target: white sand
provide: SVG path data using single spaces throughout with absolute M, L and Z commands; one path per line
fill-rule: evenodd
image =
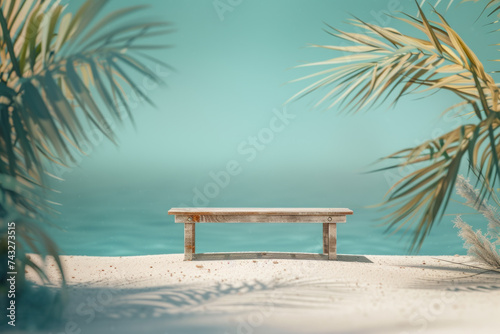
M 63 260 L 70 288 L 63 329 L 56 332 L 77 333 L 155 333 L 168 334 L 181 333 L 220 334 L 286 333 L 500 333 L 500 274 L 490 272 L 474 275 L 483 271 L 457 263 L 475 264 L 468 257 L 438 256 L 340 256 L 338 261 L 290 259 L 290 255 L 268 254 L 273 259 L 240 259 L 241 255 L 221 255 L 219 260 L 184 262 L 182 254 L 130 257 L 98 257 L 64 256 Z M 35 280 L 30 272 L 27 276 Z

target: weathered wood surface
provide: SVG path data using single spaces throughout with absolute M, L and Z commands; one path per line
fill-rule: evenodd
M 190 215 L 194 214 L 201 215 L 279 215 L 284 216 L 288 215 L 309 216 L 314 215 L 321 216 L 330 215 L 328 216 L 337 215 L 352 215 L 353 211 L 346 208 L 172 208 L 167 213 L 171 215 Z
M 184 246 L 185 260 L 188 261 L 201 258 L 197 256 L 203 254 L 195 254 L 195 223 L 302 223 L 323 223 L 323 254 L 317 254 L 326 257 L 330 260 L 337 260 L 337 223 L 346 223 L 346 215 L 353 214 L 352 210 L 341 208 L 230 208 L 173 208 L 167 212 L 175 217 L 175 223 L 184 223 Z M 264 255 L 267 253 L 257 253 Z
M 328 232 L 329 236 L 328 247 L 328 254 L 329 260 L 336 260 L 337 258 L 337 228 L 336 224 L 332 223 L 333 224 L 328 224 Z
M 184 226 L 184 259 L 185 261 L 189 261 L 193 260 L 193 256 L 195 253 L 195 224 L 193 223 L 186 223 Z
M 200 215 L 193 214 L 189 215 L 176 215 L 175 220 L 176 223 L 346 223 L 346 216 L 330 215 L 332 216 L 319 216 L 315 215 L 311 216 L 283 215 L 204 215 Z

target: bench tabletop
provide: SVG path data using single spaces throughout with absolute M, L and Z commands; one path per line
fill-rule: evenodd
M 171 215 L 283 215 L 312 216 L 335 215 L 352 215 L 353 211 L 346 208 L 172 208 L 167 212 Z

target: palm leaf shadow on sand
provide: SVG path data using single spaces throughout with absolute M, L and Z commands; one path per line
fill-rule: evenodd
M 346 281 L 328 281 L 317 279 L 293 279 L 264 282 L 257 280 L 238 283 L 220 283 L 213 285 L 169 285 L 151 288 L 133 288 L 129 289 L 124 286 L 119 286 L 112 288 L 91 288 L 75 286 L 70 288 L 72 300 L 66 309 L 65 322 L 72 321 L 82 327 L 88 326 L 92 327 L 101 322 L 137 320 L 138 319 L 173 320 L 194 315 L 214 317 L 218 316 L 237 315 L 255 311 L 262 312 L 271 312 L 278 309 L 290 311 L 306 307 L 311 309 L 328 307 L 333 309 L 345 307 L 344 295 L 350 294 L 349 301 L 353 300 L 353 284 Z
M 453 292 L 466 291 L 477 291 L 488 292 L 500 290 L 500 272 L 490 268 L 484 268 L 464 263 L 449 261 L 444 261 L 450 263 L 444 266 L 426 265 L 408 265 L 405 267 L 420 268 L 424 270 L 431 270 L 440 271 L 440 278 L 419 279 L 410 285 L 409 288 L 418 289 L 427 289 L 449 291 Z

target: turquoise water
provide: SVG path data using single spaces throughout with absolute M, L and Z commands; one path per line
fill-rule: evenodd
M 117 256 L 183 253 L 183 225 L 174 223 L 173 217 L 166 214 L 167 209 L 180 205 L 176 200 L 182 190 L 166 192 L 160 189 L 132 189 L 124 187 L 117 191 L 113 188 L 107 192 L 98 190 L 70 195 L 66 194 L 60 218 L 57 222 L 61 229 L 53 232 L 63 254 L 105 256 Z M 197 252 L 254 251 L 322 252 L 322 224 L 199 224 L 197 228 Z M 381 215 L 376 210 L 356 207 L 347 203 L 342 203 L 354 210 L 354 216 L 348 216 L 348 223 L 338 225 L 338 252 L 345 254 L 378 254 L 383 255 L 408 254 L 408 238 L 401 233 L 390 235 L 374 220 Z M 461 240 L 451 222 L 453 217 L 445 216 L 442 222 L 435 226 L 431 234 L 426 240 L 419 254 L 426 255 L 442 255 L 465 254 Z M 254 187 L 256 191 L 249 194 L 250 198 L 259 197 L 250 204 L 276 204 L 273 206 L 301 206 L 300 192 L 297 196 L 292 194 L 289 199 L 278 200 L 267 192 L 258 193 L 258 187 Z M 249 201 L 228 199 L 215 203 L 221 206 L 232 207 Z M 466 216 L 465 220 L 479 227 L 482 220 L 480 216 Z M 460 206 L 452 204 L 450 211 L 465 212 Z M 328 203 L 324 198 L 316 198 L 317 203 Z M 304 200 L 307 205 L 315 201 L 311 197 Z
M 306 61 L 322 60 L 336 56 L 324 51 L 303 47 L 310 43 L 334 44 L 339 42 L 323 31 L 324 22 L 348 30 L 345 21 L 353 14 L 368 21 L 405 30 L 401 22 L 380 15 L 403 10 L 415 15 L 416 9 L 412 1 L 300 1 L 296 0 L 242 1 L 221 16 L 214 7 L 214 1 L 141 1 L 151 6 L 143 15 L 170 20 L 178 31 L 159 39 L 175 47 L 153 54 L 173 66 L 175 71 L 152 66 L 168 83 L 168 87 L 152 86 L 137 79 L 158 108 L 142 105 L 132 95 L 131 102 L 137 125 L 137 131 L 128 126 L 117 129 L 120 146 L 116 148 L 96 134 L 85 156 L 69 171 L 55 171 L 65 182 L 54 181 L 52 186 L 63 192 L 49 197 L 61 203 L 61 214 L 53 220 L 62 228 L 53 233 L 64 254 L 116 256 L 173 253 L 183 252 L 183 231 L 166 212 L 170 207 L 187 206 L 235 207 L 347 207 L 356 211 L 346 224 L 339 227 L 338 252 L 356 254 L 406 254 L 408 241 L 399 235 L 388 237 L 373 219 L 382 215 L 366 206 L 379 203 L 391 185 L 408 171 L 366 174 L 378 158 L 437 136 L 461 124 L 462 119 L 440 119 L 441 112 L 457 100 L 451 94 L 437 94 L 419 99 L 409 97 L 390 110 L 385 106 L 354 115 L 339 114 L 338 110 L 323 111 L 311 110 L 312 98 L 290 104 L 284 112 L 281 104 L 306 84 L 282 84 L 311 72 L 306 69 L 289 69 Z M 255 250 L 321 252 L 321 225 L 212 224 L 197 228 L 197 250 L 202 252 Z M 485 62 L 497 56 L 491 44 L 497 42 L 494 34 L 485 34 L 484 21 L 473 22 L 481 7 L 466 3 L 445 13 L 448 20 Z M 461 241 L 451 223 L 452 217 L 446 217 L 433 229 L 420 254 L 464 254 Z M 137 4 L 137 0 L 111 1 L 110 9 Z M 230 179 L 215 183 L 214 176 L 230 169 Z M 448 213 L 464 212 L 460 206 L 451 204 Z M 69 3 L 70 11 L 82 2 L 75 0 Z M 480 224 L 479 217 L 468 216 L 468 220 Z M 253 147 L 252 138 L 258 138 L 258 145 Z M 487 69 L 496 69 L 488 62 Z M 203 200 L 198 193 L 207 194 Z

